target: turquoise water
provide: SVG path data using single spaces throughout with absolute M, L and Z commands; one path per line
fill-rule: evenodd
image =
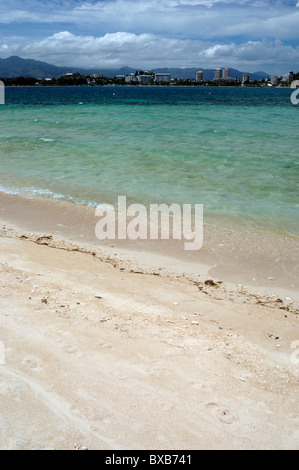
M 267 89 L 108 87 L 93 88 L 6 88 L 6 105 L 0 107 L 0 190 L 13 193 L 21 193 L 31 197 L 39 196 L 68 199 L 81 204 L 116 203 L 118 195 L 126 195 L 129 201 L 152 203 L 203 203 L 206 217 L 213 219 L 222 218 L 231 219 L 261 227 L 281 228 L 292 233 L 299 232 L 299 162 L 298 135 L 299 107 L 290 103 L 291 90 Z

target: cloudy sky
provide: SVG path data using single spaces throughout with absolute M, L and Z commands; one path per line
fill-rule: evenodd
M 0 0 L 0 57 L 5 58 L 12 55 L 39 60 L 62 66 L 78 66 L 86 68 L 117 68 L 125 65 L 135 68 L 180 67 L 212 68 L 226 66 L 249 72 L 262 70 L 271 74 L 282 74 L 292 70 L 299 72 L 299 0 L 293 0 L 91 0 L 87 1 L 81 0 Z

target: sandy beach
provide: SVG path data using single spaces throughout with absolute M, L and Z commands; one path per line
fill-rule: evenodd
M 27 450 L 32 449 L 103 449 L 107 450 L 144 449 L 298 449 L 298 358 L 291 344 L 298 339 L 298 297 L 296 272 L 285 270 L 281 283 L 277 277 L 283 270 L 277 268 L 277 273 L 254 270 L 264 279 L 264 283 L 254 281 L 249 263 L 247 275 L 253 282 L 247 284 L 241 272 L 230 277 L 228 270 L 221 278 L 214 265 L 207 264 L 208 255 L 203 252 L 201 263 L 190 263 L 157 251 L 152 255 L 145 251 L 92 243 L 88 236 L 88 224 L 58 209 L 58 202 L 51 212 L 48 202 L 20 201 L 17 196 L 3 196 L 1 197 L 0 266 L 1 289 L 0 306 L 0 337 L 5 349 L 5 363 L 0 366 L 0 386 L 1 406 L 0 423 L 1 449 Z M 65 222 L 68 217 L 81 222 L 81 232 Z M 269 273 L 275 277 L 267 279 Z

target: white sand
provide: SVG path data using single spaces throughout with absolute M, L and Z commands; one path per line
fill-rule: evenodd
M 156 267 L 143 268 L 134 263 L 116 258 L 110 259 L 100 250 L 93 255 L 67 243 L 31 234 L 21 238 L 22 232 L 2 229 L 0 240 L 0 339 L 5 347 L 5 364 L 0 366 L 0 449 L 75 449 L 81 446 L 92 449 L 298 449 L 299 437 L 298 388 L 299 366 L 290 360 L 295 357 L 292 342 L 299 339 L 297 306 L 288 299 L 255 295 L 245 288 L 223 284 L 209 286 L 204 283 L 205 277 L 170 274 L 155 261 Z

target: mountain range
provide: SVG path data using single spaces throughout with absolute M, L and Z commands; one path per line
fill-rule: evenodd
M 41 78 L 56 78 L 68 73 L 79 73 L 83 75 L 94 74 L 111 78 L 117 75 L 128 75 L 136 72 L 136 68 L 124 67 L 117 69 L 104 69 L 96 67 L 89 69 L 84 69 L 76 67 L 62 67 L 49 64 L 45 62 L 39 61 L 32 59 L 24 59 L 17 56 L 12 56 L 5 59 L 0 59 L 0 78 L 12 78 L 22 76 Z M 155 73 L 170 73 L 172 78 L 185 79 L 195 79 L 197 70 L 204 71 L 204 79 L 209 80 L 213 80 L 214 76 L 214 69 L 192 68 L 162 68 L 150 70 Z M 270 77 L 264 72 L 249 73 L 250 80 L 258 80 Z M 234 69 L 230 69 L 231 78 L 237 78 L 241 79 L 244 72 Z

